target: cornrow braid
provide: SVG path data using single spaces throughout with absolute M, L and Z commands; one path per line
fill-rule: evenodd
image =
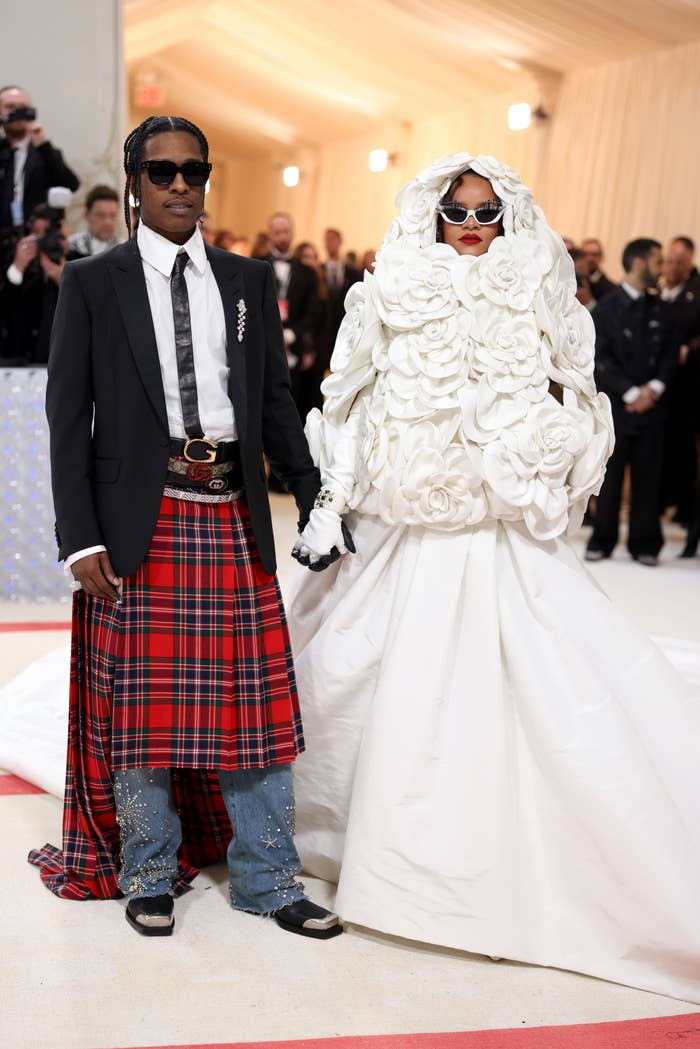
M 149 138 L 161 133 L 182 131 L 193 135 L 199 142 L 203 160 L 208 161 L 209 148 L 207 140 L 200 128 L 185 118 L 169 116 L 150 116 L 129 133 L 124 144 L 124 169 L 126 176 L 124 195 L 124 212 L 127 229 L 130 237 L 132 232 L 131 225 L 131 215 L 129 203 L 130 185 L 132 179 L 140 194 L 141 165 L 144 145 Z

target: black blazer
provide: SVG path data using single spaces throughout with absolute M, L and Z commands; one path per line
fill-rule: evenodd
M 60 559 L 89 546 L 104 544 L 117 574 L 128 577 L 142 564 L 155 530 L 167 468 L 169 434 L 159 359 L 142 264 L 135 238 L 101 255 L 65 264 L 51 340 L 46 404 L 50 430 L 52 481 Z M 264 450 L 276 474 L 285 481 L 296 500 L 303 521 L 308 516 L 321 482 L 310 455 L 299 416 L 290 395 L 289 377 L 273 279 L 268 266 L 207 245 L 206 252 L 220 290 L 226 319 L 229 385 L 239 439 L 246 496 L 258 551 L 266 571 L 273 572 L 276 566 L 273 535 L 263 458 Z M 244 341 L 237 341 L 237 303 L 243 298 L 247 308 Z
M 635 301 L 619 286 L 595 307 L 592 314 L 596 330 L 595 377 L 598 388 L 610 397 L 616 429 L 622 432 L 633 433 L 646 426 L 665 419 L 668 403 L 668 389 L 674 377 L 678 359 L 678 341 L 672 326 L 669 311 L 658 295 L 643 295 Z M 653 379 L 659 379 L 666 385 L 667 390 L 652 409 L 642 414 L 626 412 L 623 396 L 631 387 L 644 385 Z
M 601 274 L 597 281 L 589 281 L 591 293 L 596 302 L 600 301 L 614 291 L 618 286 L 608 278 L 606 274 L 601 271 Z
M 36 206 L 47 201 L 49 189 L 56 186 L 65 187 L 74 192 L 79 188 L 80 182 L 78 178 L 65 162 L 61 152 L 48 141 L 37 147 L 30 143 L 24 173 L 24 216 L 27 221 Z
M 329 366 L 339 328 L 345 315 L 345 299 L 350 288 L 358 281 L 362 280 L 362 272 L 351 267 L 344 266 L 343 281 L 339 289 L 332 288 L 328 280 L 328 268 L 325 262 L 323 268 L 329 295 L 325 304 L 325 316 L 320 351 L 322 371 L 326 370 Z
M 316 334 L 318 327 L 321 307 L 318 291 L 318 279 L 315 270 L 295 259 L 291 259 L 291 268 L 287 296 L 289 314 L 285 326 L 291 328 L 296 336 L 296 341 L 291 348 L 292 352 L 300 356 L 304 351 L 313 352 L 316 348 Z M 274 283 L 277 284 L 274 274 L 274 256 L 268 255 L 265 260 L 272 266 Z

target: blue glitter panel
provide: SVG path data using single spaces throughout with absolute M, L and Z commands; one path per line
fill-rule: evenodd
M 49 437 L 44 405 L 47 374 L 45 369 L 6 369 L 0 373 L 0 397 L 2 404 L 0 439 L 3 451 L 0 515 L 3 525 L 0 535 L 0 583 L 2 596 L 5 601 L 69 602 L 71 594 L 63 567 L 57 563 L 57 549 L 54 537 L 54 516 L 50 484 Z

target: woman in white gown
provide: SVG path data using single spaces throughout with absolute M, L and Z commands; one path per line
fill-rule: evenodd
M 325 387 L 326 406 L 308 419 L 307 432 L 325 487 L 295 552 L 303 563 L 316 562 L 343 544 L 342 514 L 357 548 L 321 572 L 304 574 L 289 610 L 308 751 L 296 768 L 298 845 L 306 871 L 338 882 L 337 909 L 345 920 L 413 940 L 576 971 L 700 1003 L 700 704 L 660 652 L 607 600 L 566 543 L 566 532 L 579 526 L 588 499 L 600 486 L 613 441 L 609 403 L 594 387 L 594 328 L 589 314 L 578 302 L 571 258 L 515 172 L 489 157 L 454 154 L 436 162 L 401 191 L 399 216 L 384 242 L 373 273 L 352 288 Z

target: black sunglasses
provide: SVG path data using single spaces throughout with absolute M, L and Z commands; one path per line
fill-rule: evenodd
M 437 209 L 440 215 L 450 224 L 461 225 L 467 221 L 470 215 L 474 217 L 477 224 L 482 225 L 494 224 L 499 221 L 505 210 L 505 204 L 499 201 L 488 202 L 475 209 L 469 209 L 456 202 L 446 201 L 438 204 Z
M 201 161 L 188 161 L 179 166 L 175 162 L 168 160 L 149 160 L 141 163 L 140 167 L 147 170 L 149 179 L 154 185 L 164 186 L 171 185 L 179 172 L 189 187 L 200 187 L 205 186 L 212 168 L 212 163 Z

